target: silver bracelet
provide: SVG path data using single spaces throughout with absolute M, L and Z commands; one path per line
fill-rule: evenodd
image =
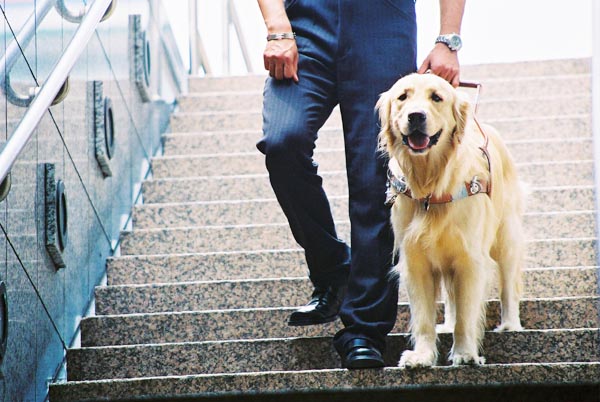
M 267 35 L 267 41 L 277 40 L 288 39 L 295 39 L 296 35 L 294 32 L 285 32 L 283 33 L 276 33 Z

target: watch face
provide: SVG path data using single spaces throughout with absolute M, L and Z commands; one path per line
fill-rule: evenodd
M 450 47 L 453 49 L 457 49 L 457 50 L 462 46 L 462 42 L 460 37 L 458 35 L 454 35 L 450 37 Z

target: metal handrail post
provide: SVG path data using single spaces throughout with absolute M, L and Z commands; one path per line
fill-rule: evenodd
M 204 46 L 198 29 L 199 25 L 198 14 L 198 0 L 189 0 L 188 4 L 189 6 L 189 34 L 190 56 L 190 75 L 198 75 L 201 67 L 203 69 L 204 73 L 208 75 L 212 74 L 212 70 Z
M 52 103 L 79 57 L 83 52 L 112 0 L 95 0 L 60 58 L 45 82 L 42 86 L 0 154 L 0 183 L 4 180 L 32 135 L 43 116 Z
M 229 12 L 230 10 L 230 0 L 225 0 L 223 3 L 223 8 L 222 10 L 224 23 L 223 26 L 223 71 L 224 75 L 230 75 L 230 34 L 231 16 Z
M 235 3 L 231 0 L 227 0 L 229 1 L 229 7 L 228 14 L 231 22 L 236 32 L 236 33 L 244 61 L 246 66 L 247 72 L 252 73 L 253 70 L 249 53 L 244 39 L 243 32 L 241 28 L 241 24 L 235 7 Z
M 197 6 L 198 0 L 189 0 L 188 4 L 189 44 L 190 66 L 190 75 L 197 75 L 199 71 L 200 64 L 197 41 L 198 37 L 196 33 L 198 25 L 198 10 Z

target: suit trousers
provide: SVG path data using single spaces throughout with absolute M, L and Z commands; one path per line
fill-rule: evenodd
M 346 341 L 356 338 L 368 339 L 384 351 L 386 336 L 394 326 L 397 312 L 398 283 L 388 275 L 392 265 L 393 237 L 389 221 L 389 209 L 384 206 L 385 197 L 387 161 L 377 150 L 378 122 L 375 105 L 380 94 L 389 88 L 400 77 L 416 70 L 416 24 L 414 0 L 287 0 L 284 5 L 294 31 L 299 52 L 299 82 L 267 78 L 264 91 L 263 118 L 263 137 L 256 146 L 265 156 L 265 162 L 274 192 L 288 220 L 295 239 L 304 250 L 311 280 L 316 287 L 349 284 L 340 314 L 345 327 L 335 335 L 334 343 L 340 354 Z M 318 132 L 338 104 L 342 116 L 349 201 L 349 216 L 351 228 L 350 247 L 338 237 L 331 211 L 313 155 Z

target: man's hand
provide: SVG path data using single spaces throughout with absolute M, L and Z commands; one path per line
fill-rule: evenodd
M 268 40 L 263 56 L 265 69 L 269 71 L 269 75 L 277 80 L 288 79 L 292 79 L 296 82 L 299 82 L 298 73 L 298 51 L 295 39 Z
M 460 70 L 457 52 L 450 50 L 444 43 L 438 43 L 429 54 L 417 72 L 422 74 L 428 72 L 428 71 L 445 79 L 455 87 L 459 86 L 460 78 Z

